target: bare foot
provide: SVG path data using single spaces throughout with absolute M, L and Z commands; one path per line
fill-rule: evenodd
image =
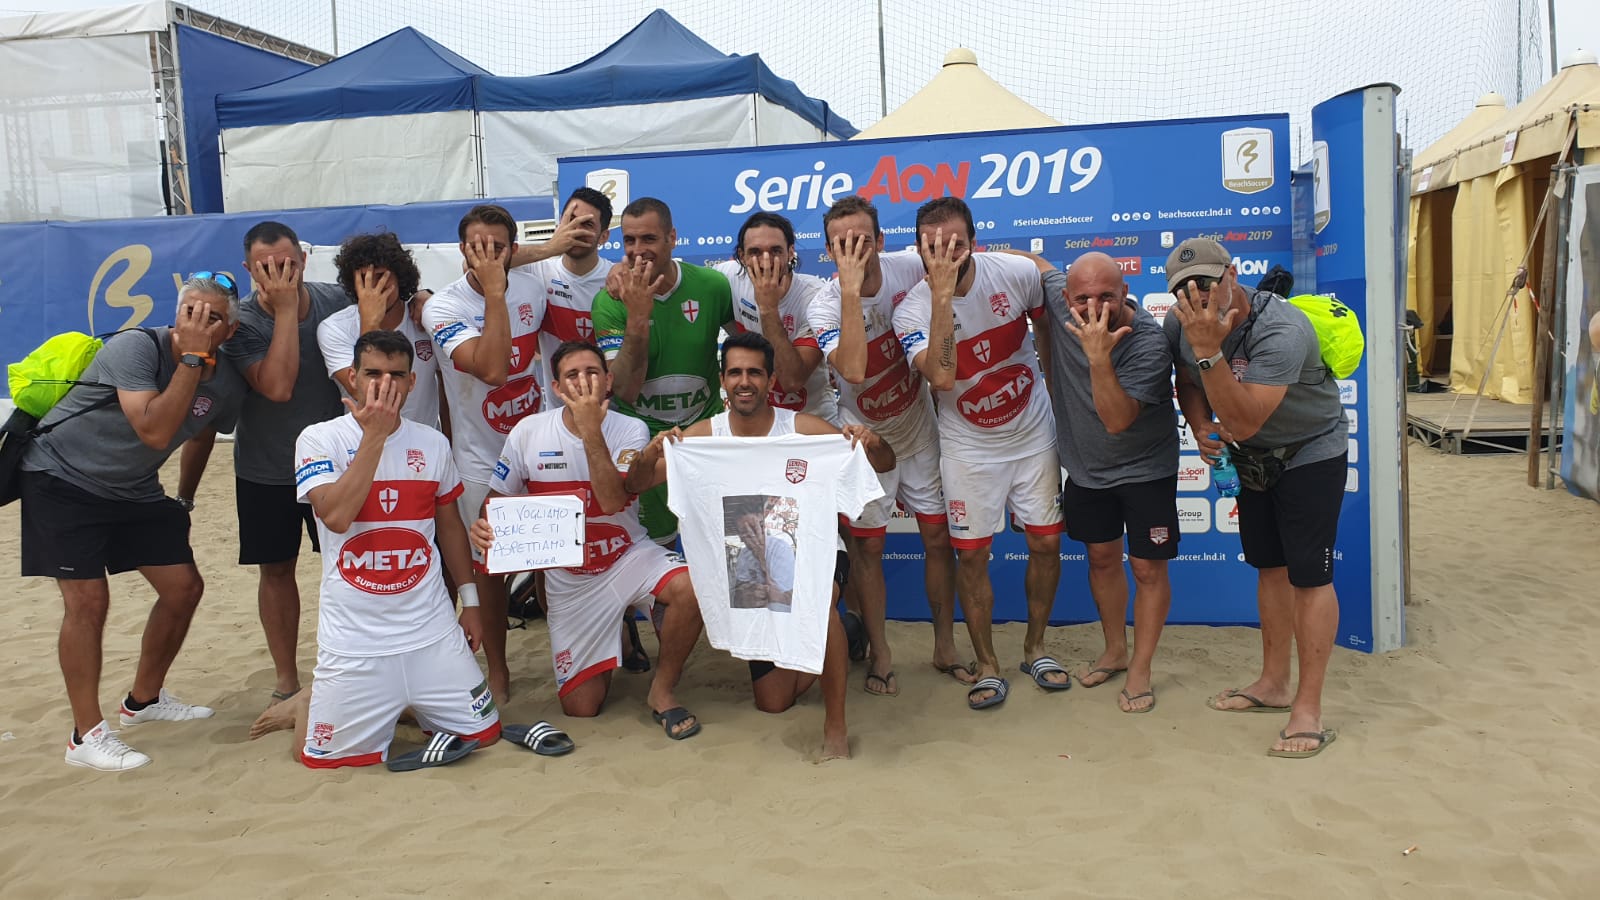
M 1314 751 L 1333 738 L 1324 736 L 1324 731 L 1319 718 L 1308 716 L 1299 716 L 1291 714 L 1288 725 L 1284 729 L 1279 739 L 1274 742 L 1271 749 L 1275 751 L 1300 752 Z
M 1118 701 L 1119 708 L 1126 713 L 1134 713 L 1146 711 L 1153 707 L 1156 701 L 1151 684 L 1152 679 L 1149 672 L 1138 674 L 1129 670 L 1125 687 L 1119 694 Z
M 818 762 L 825 762 L 841 759 L 849 759 L 851 755 L 849 747 L 847 734 L 842 731 L 835 735 L 825 734 L 822 752 Z
M 1208 705 L 1212 708 L 1221 711 L 1232 711 L 1263 707 L 1280 708 L 1287 708 L 1291 705 L 1293 696 L 1287 685 L 1271 685 L 1259 680 L 1251 685 L 1240 688 L 1224 691 L 1208 700 Z
M 298 716 L 303 715 L 309 704 L 309 692 L 303 691 L 285 700 L 276 700 L 270 704 L 251 726 L 248 733 L 249 739 L 254 740 L 273 732 L 293 729 Z
M 969 685 L 975 683 L 978 677 L 976 673 L 977 662 L 961 663 L 952 661 L 948 662 L 941 662 L 937 656 L 932 664 L 938 671 L 951 677 L 961 683 Z

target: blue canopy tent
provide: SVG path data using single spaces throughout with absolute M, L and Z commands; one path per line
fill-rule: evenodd
M 483 132 L 487 191 L 503 195 L 549 193 L 556 178 L 557 156 L 731 147 L 847 139 L 857 130 L 823 101 L 808 97 L 792 82 L 779 77 L 756 55 L 727 55 L 718 50 L 659 8 L 603 51 L 575 66 L 541 76 L 481 78 L 478 82 L 478 105 Z
M 409 26 L 314 69 L 251 89 L 217 95 L 215 105 L 223 146 L 222 186 L 227 211 L 449 200 L 484 196 L 475 120 L 474 80 L 490 73 Z

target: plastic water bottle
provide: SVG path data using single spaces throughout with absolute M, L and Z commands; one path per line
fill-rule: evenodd
M 1220 497 L 1231 498 L 1239 496 L 1241 489 L 1241 484 L 1236 467 L 1231 460 L 1227 447 L 1224 446 L 1219 457 L 1214 464 L 1213 481 Z

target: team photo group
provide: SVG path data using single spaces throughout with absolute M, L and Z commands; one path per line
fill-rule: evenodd
M 1262 664 L 1207 700 L 1214 711 L 1277 714 L 1269 756 L 1311 758 L 1337 737 L 1322 721 L 1322 690 L 1340 614 L 1332 580 L 1347 453 L 1345 410 L 1313 324 L 1277 284 L 1243 285 L 1229 249 L 1203 236 L 1178 242 L 1165 266 L 1173 306 L 1160 321 L 1131 296 L 1117 259 L 1092 251 L 1058 266 L 1025 252 L 980 250 L 968 205 L 948 196 L 917 210 L 915 249 L 887 251 L 876 208 L 855 194 L 836 201 L 822 219 L 833 272 L 800 273 L 792 223 L 759 211 L 739 228 L 733 260 L 703 267 L 678 259 L 670 205 L 647 196 L 614 211 L 607 195 L 582 187 L 567 197 L 549 241 L 519 246 L 517 221 L 499 205 L 474 206 L 458 224 L 462 277 L 429 292 L 400 234 L 355 234 L 337 248 L 337 284 L 305 281 L 306 248 L 287 225 L 263 221 L 241 236 L 247 295 L 219 259 L 181 284 L 173 326 L 119 331 L 39 423 L 18 464 L 23 575 L 55 578 L 64 604 L 58 655 L 73 719 L 65 762 L 108 772 L 148 765 L 105 716 L 99 689 L 111 574 L 137 571 L 155 591 L 132 680 L 113 718 L 123 727 L 213 716 L 167 691 L 167 677 L 206 591 L 189 535 L 197 490 L 219 434 L 232 434 L 239 565 L 256 569 L 259 615 L 275 683 L 250 737 L 290 730 L 293 758 L 311 769 L 383 764 L 400 771 L 450 763 L 500 740 L 548 757 L 575 750 L 567 725 L 501 722 L 513 677 L 506 643 L 513 598 L 536 597 L 548 630 L 553 683 L 565 718 L 601 715 L 618 670 L 643 674 L 657 740 L 691 738 L 716 719 L 688 709 L 675 692 L 699 639 L 748 663 L 751 697 L 762 712 L 784 713 L 817 684 L 824 709 L 819 759 L 848 758 L 847 698 L 885 703 L 901 689 L 886 629 L 885 534 L 897 514 L 920 534 L 936 675 L 956 680 L 951 699 L 992 716 L 1018 683 L 1048 693 L 1110 685 L 1104 701 L 1131 715 L 1157 712 L 1157 647 L 1174 596 L 1167 564 L 1178 556 L 1180 414 L 1221 488 L 1236 491 L 1242 559 L 1257 571 Z M 515 574 L 490 565 L 515 534 L 487 509 L 540 515 L 542 498 L 576 498 L 583 526 L 569 562 Z M 1026 537 L 1026 629 L 1020 646 L 995 647 L 992 535 L 1012 527 Z M 1057 592 L 1088 589 L 1098 609 L 1105 641 L 1098 658 L 1068 663 L 1045 652 Z M 314 672 L 297 664 L 303 603 L 295 572 L 305 542 L 320 555 Z M 1061 584 L 1062 535 L 1086 548 L 1089 584 Z M 389 753 L 398 722 L 413 721 L 429 739 L 419 750 Z M 178 484 L 163 485 L 159 471 L 177 453 Z M 601 256 L 617 226 L 623 258 Z M 958 608 L 972 652 L 957 645 Z

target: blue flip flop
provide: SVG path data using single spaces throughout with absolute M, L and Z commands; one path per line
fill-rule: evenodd
M 1009 682 L 1003 678 L 991 676 L 980 679 L 969 688 L 968 697 L 969 709 L 979 710 L 1000 705 L 1007 699 L 1009 688 Z M 974 700 L 973 695 L 982 691 L 994 691 L 993 695 L 986 699 Z
M 421 749 L 387 761 L 387 767 L 390 771 L 399 772 L 412 771 L 424 768 L 446 765 L 464 758 L 479 746 L 479 740 L 467 740 L 455 735 L 443 732 L 439 732 L 434 734 L 427 745 Z
M 1021 672 L 1030 676 L 1040 688 L 1050 691 L 1064 691 L 1070 689 L 1072 685 L 1070 674 L 1051 657 L 1042 655 L 1031 663 L 1025 661 L 1021 663 L 1020 668 Z M 1054 672 L 1059 672 L 1068 677 L 1063 682 L 1051 682 L 1045 676 Z
M 532 725 L 504 725 L 502 731 L 502 736 L 509 742 L 543 756 L 560 756 L 575 750 L 575 744 L 567 734 L 546 721 L 539 721 Z

